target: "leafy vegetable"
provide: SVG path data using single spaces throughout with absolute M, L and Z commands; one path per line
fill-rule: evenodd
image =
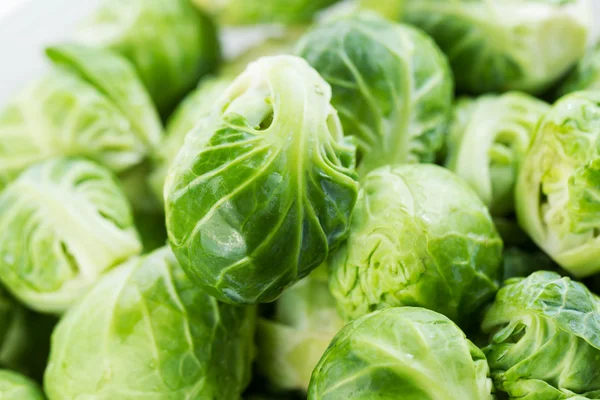
M 388 21 L 374 14 L 366 13 L 343 18 L 319 25 L 298 43 L 297 53 L 303 57 L 332 85 L 333 93 L 332 105 L 339 111 L 345 134 L 355 137 L 360 153 L 359 172 L 363 175 L 378 167 L 389 164 L 424 162 L 433 162 L 437 151 L 441 148 L 445 129 L 451 110 L 453 83 L 447 61 L 433 41 L 421 32 L 410 27 Z
M 600 153 L 600 94 L 593 92 L 579 92 L 567 96 L 556 103 L 540 124 L 531 147 L 523 163 L 516 190 L 516 210 L 519 223 L 535 242 L 563 268 L 577 277 L 584 277 L 600 272 L 600 240 L 598 236 L 600 225 Z
M 600 393 L 600 362 L 600 336 L 600 300 L 589 292 L 585 286 L 553 272 L 539 271 L 524 279 L 515 278 L 505 287 L 499 291 L 495 302 L 486 315 L 482 325 L 484 331 L 493 334 L 491 343 L 485 350 L 496 388 L 507 393 L 511 398 L 528 399 L 597 399 Z
M 0 114 L 0 190 L 32 164 L 62 156 L 82 156 L 96 161 L 116 172 L 122 172 L 139 163 L 159 141 L 162 135 L 160 122 L 151 101 L 130 64 L 119 56 L 106 51 L 70 45 L 49 48 L 47 52 L 55 67 L 48 75 L 28 85 Z
M 514 211 L 514 189 L 521 161 L 528 149 L 532 137 L 539 122 L 550 108 L 547 104 L 528 95 L 516 92 L 512 92 L 500 96 L 488 95 L 475 99 L 462 99 L 455 108 L 454 117 L 448 140 L 448 156 L 445 166 L 466 180 L 490 209 L 492 214 L 505 215 Z
M 562 83 L 557 92 L 557 97 L 559 98 L 565 95 L 576 91 L 587 90 L 600 90 L 600 43 L 598 43 L 586 53 L 584 57 L 578 63 L 574 71 L 571 72 L 563 84 Z
M 45 398 L 41 390 L 35 382 L 15 372 L 7 370 L 0 370 L 0 398 L 4 400 L 44 400 Z
M 215 69 L 220 57 L 220 49 L 215 26 L 210 19 L 195 10 L 189 0 L 104 0 L 98 10 L 82 24 L 76 36 L 76 40 L 81 43 L 111 49 L 121 54 L 132 62 L 161 113 L 166 116 L 181 98 L 196 85 L 201 76 Z
M 276 310 L 273 320 L 263 319 L 259 320 L 257 336 L 258 344 L 258 368 L 261 373 L 268 378 L 271 384 L 277 388 L 291 390 L 307 390 L 313 369 L 338 331 L 343 327 L 344 323 L 337 313 L 335 301 L 329 290 L 328 285 L 326 266 L 324 264 L 306 278 L 297 283 L 286 291 L 277 301 L 275 306 Z
M 498 235 L 487 209 L 465 182 L 447 170 L 431 165 L 408 165 L 381 168 L 370 173 L 362 182 L 358 201 L 352 217 L 349 239 L 329 261 L 331 266 L 330 287 L 344 317 L 350 319 L 381 308 L 397 306 L 421 306 L 441 313 L 456 321 L 463 321 L 494 295 L 497 289 L 502 255 L 502 241 Z
M 331 88 L 304 60 L 290 55 L 261 58 L 239 76 L 219 99 L 207 120 L 190 133 L 170 170 L 165 187 L 167 225 L 171 247 L 184 269 L 196 283 L 200 284 L 212 295 L 224 301 L 238 303 L 272 302 L 290 285 L 305 276 L 325 259 L 330 249 L 336 248 L 347 235 L 350 216 L 358 191 L 354 169 L 354 147 L 343 142 L 341 128 L 335 110 L 330 106 Z
M 339 332 L 319 362 L 312 376 L 308 399 L 314 400 L 374 398 L 391 399 L 401 397 L 408 400 L 492 399 L 492 383 L 488 377 L 489 371 L 484 354 L 466 338 L 464 334 L 452 321 L 440 314 L 422 308 L 402 307 L 377 311 L 354 320 Z
M 458 89 L 471 93 L 479 93 L 512 90 L 521 90 L 533 93 L 539 93 L 547 89 L 567 72 L 585 52 L 590 26 L 591 5 L 587 0 L 521 0 L 499 1 L 475 0 L 406 0 L 404 10 L 405 21 L 420 27 L 432 36 L 448 56 L 453 69 Z
M 113 270 L 102 279 L 83 300 L 71 309 L 60 322 L 53 335 L 51 356 L 44 380 L 44 387 L 50 399 L 74 399 L 86 397 L 97 399 L 146 399 L 177 400 L 186 398 L 237 399 L 250 380 L 250 365 L 254 354 L 253 341 L 255 308 L 240 308 L 221 304 L 190 282 L 168 249 L 164 248 L 142 258 L 135 258 Z
M 102 274 L 117 264 L 141 251 L 141 245 L 134 227 L 130 207 L 114 176 L 102 167 L 88 161 L 69 159 L 54 159 L 29 168 L 0 195 L 0 278 L 10 292 L 30 307 L 43 312 L 61 313 L 82 296 L 99 278 Z
M 310 22 L 317 12 L 335 3 L 340 0 L 192 0 L 198 7 L 212 15 L 220 22 L 227 25 L 245 25 L 269 23 L 298 24 Z

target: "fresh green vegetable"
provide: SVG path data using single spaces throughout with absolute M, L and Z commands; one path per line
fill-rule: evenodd
M 452 77 L 445 57 L 431 39 L 416 29 L 385 20 L 375 14 L 365 13 L 354 16 L 339 18 L 316 27 L 298 43 L 297 53 L 303 57 L 332 85 L 333 93 L 332 104 L 339 112 L 345 134 L 356 138 L 360 154 L 359 171 L 362 175 L 382 165 L 421 162 L 433 162 L 443 142 L 443 137 L 450 114 L 453 95 Z
M 132 62 L 162 115 L 166 116 L 186 94 L 197 84 L 201 76 L 215 69 L 220 57 L 220 48 L 215 27 L 212 21 L 195 9 L 189 0 L 104 0 L 98 10 L 82 24 L 75 37 L 78 42 L 111 49 L 121 54 Z
M 29 168 L 0 194 L 0 279 L 11 293 L 30 307 L 43 312 L 61 313 L 79 299 L 107 270 L 141 251 L 141 245 L 133 223 L 130 207 L 114 176 L 102 167 L 89 161 L 70 159 L 54 159 Z
M 458 90 L 473 93 L 480 93 L 513 90 L 521 90 L 532 93 L 540 93 L 547 89 L 566 73 L 585 52 L 592 15 L 591 2 L 584 0 L 515 0 L 499 1 L 477 0 L 406 0 L 404 10 L 405 21 L 420 27 L 432 36 L 447 55 L 453 68 Z
M 302 59 L 292 56 L 264 57 L 249 66 L 232 84 L 218 100 L 211 115 L 196 129 L 187 135 L 186 142 L 170 169 L 165 188 L 167 223 L 170 245 L 182 266 L 194 281 L 220 300 L 237 303 L 272 302 L 290 285 L 305 276 L 325 260 L 330 250 L 336 248 L 347 236 L 350 216 L 358 191 L 354 167 L 354 147 L 344 142 L 341 127 L 335 111 L 330 105 L 331 93 L 329 85 Z
M 90 158 L 118 173 L 122 172 L 141 162 L 159 141 L 162 135 L 160 122 L 151 101 L 130 64 L 124 59 L 110 52 L 72 45 L 49 48 L 47 53 L 54 66 L 50 73 L 29 85 L 0 113 L 0 190 L 28 167 L 39 162 L 62 156 L 80 156 Z
M 448 140 L 448 150 L 446 166 L 466 180 L 495 215 L 505 215 L 514 211 L 514 188 L 517 178 L 520 164 L 529 147 L 533 135 L 539 122 L 550 108 L 546 103 L 523 93 L 512 92 L 500 96 L 488 95 L 475 99 L 461 99 L 456 106 Z
M 577 277 L 585 277 L 600 272 L 600 240 L 598 236 L 600 228 L 600 93 L 590 91 L 571 94 L 558 101 L 540 124 L 531 147 L 523 162 L 516 190 L 516 211 L 519 223 L 532 239 L 563 268 Z
M 258 348 L 257 365 L 260 373 L 268 378 L 272 386 L 282 389 L 306 391 L 314 368 L 335 335 L 344 326 L 344 321 L 337 313 L 335 300 L 329 290 L 326 267 L 324 264 L 308 276 L 287 290 L 277 301 L 275 307 L 275 316 L 271 319 L 260 319 L 257 332 Z
M 254 353 L 253 337 L 255 321 L 255 307 L 242 308 L 221 304 L 191 283 L 167 247 L 142 258 L 135 258 L 110 272 L 88 294 L 83 300 L 67 312 L 53 334 L 50 359 L 44 380 L 44 388 L 50 400 L 64 400 L 88 398 L 101 399 L 154 399 L 169 400 L 192 399 L 238 399 L 250 379 L 250 366 Z
M 564 83 L 559 88 L 557 92 L 557 98 L 576 91 L 587 90 L 600 90 L 600 42 L 589 50 L 576 66 L 575 70 L 571 72 Z
M 335 3 L 340 0 L 192 0 L 200 9 L 207 12 L 212 15 L 221 23 L 228 25 L 246 25 L 272 23 L 291 24 L 307 23 L 311 21 L 317 12 Z
M 0 399 L 5 400 L 44 400 L 45 398 L 37 383 L 30 379 L 13 371 L 5 370 L 0 370 Z
M 600 299 L 595 296 L 583 285 L 553 272 L 539 271 L 525 279 L 517 278 L 510 281 L 508 285 L 499 291 L 495 302 L 486 315 L 482 325 L 484 331 L 493 335 L 489 346 L 484 349 L 496 388 L 509 394 L 510 398 L 529 399 L 597 399 L 600 393 L 600 336 Z
M 422 308 L 402 307 L 377 311 L 354 320 L 340 331 L 324 354 L 312 375 L 308 400 L 351 399 L 389 399 L 424 400 L 492 400 L 492 383 L 488 377 L 489 369 L 483 353 L 465 337 L 464 333 L 451 321 L 443 315 Z
M 71 44 L 50 46 L 45 52 L 49 69 L 26 85 L 0 112 L 0 399 L 41 400 L 600 400 L 600 42 L 593 47 L 593 0 L 102 0 L 73 36 Z
M 345 318 L 350 319 L 381 308 L 397 306 L 421 306 L 441 313 L 456 321 L 462 322 L 494 295 L 498 287 L 503 245 L 487 209 L 466 182 L 447 170 L 433 165 L 407 165 L 381 168 L 370 173 L 362 182 L 358 201 L 352 217 L 349 239 L 333 256 L 329 262 L 331 266 L 330 287 Z

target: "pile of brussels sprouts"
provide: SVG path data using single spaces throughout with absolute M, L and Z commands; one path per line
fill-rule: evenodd
M 49 71 L 25 86 L 0 112 L 0 400 L 257 400 L 261 399 L 358 400 L 600 399 L 600 176 L 600 50 L 591 37 L 592 0 L 106 0 L 69 40 L 46 49 Z M 242 37 L 256 29 L 264 38 L 234 55 L 219 38 L 236 30 Z

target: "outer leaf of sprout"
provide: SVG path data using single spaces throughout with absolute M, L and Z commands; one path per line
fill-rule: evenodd
M 190 282 L 167 247 L 140 258 L 134 258 L 110 272 L 75 306 L 61 320 L 52 337 L 52 349 L 44 380 L 45 389 L 50 399 L 70 400 L 90 397 L 100 400 L 116 399 L 163 400 L 198 399 L 239 399 L 251 376 L 251 365 L 254 354 L 253 341 L 256 311 L 253 307 L 235 307 L 222 304 Z

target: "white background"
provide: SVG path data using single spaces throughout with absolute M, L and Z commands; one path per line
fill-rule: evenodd
M 58 43 L 67 39 L 68 35 L 77 25 L 83 19 L 93 11 L 102 0 L 0 0 L 0 107 L 20 87 L 31 78 L 39 75 L 46 66 L 42 50 L 48 43 Z M 593 24 L 596 34 L 600 34 L 600 0 L 590 0 L 595 8 L 595 19 L 598 23 Z M 237 38 L 244 40 L 249 36 L 245 33 Z

